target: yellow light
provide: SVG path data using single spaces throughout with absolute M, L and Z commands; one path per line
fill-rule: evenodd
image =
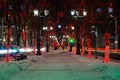
M 13 41 L 13 37 L 12 36 L 10 40 Z
M 4 37 L 3 39 L 4 43 L 6 40 Z

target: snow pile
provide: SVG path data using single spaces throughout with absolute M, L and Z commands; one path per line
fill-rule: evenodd
M 0 80 L 8 80 L 13 76 L 18 73 L 26 69 L 27 69 L 27 68 L 30 64 L 31 63 L 27 63 L 24 61 L 19 61 L 21 62 L 16 62 L 4 63 L 0 65 Z
M 96 63 L 92 63 L 88 66 L 91 67 L 91 71 L 95 72 L 101 75 L 102 76 L 100 76 L 102 80 L 120 80 L 120 65 L 115 63 L 110 63 L 112 62 L 108 63 L 101 63 L 103 62 L 99 63 L 100 62 Z

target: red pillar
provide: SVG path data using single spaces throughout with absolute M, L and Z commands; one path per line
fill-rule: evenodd
M 26 51 L 26 32 L 27 31 L 23 30 L 22 35 L 24 48 Z
M 91 40 L 89 36 L 88 35 L 87 41 L 88 39 L 88 53 L 87 57 L 90 58 L 92 58 L 91 49 Z
M 9 50 L 10 48 L 10 43 L 11 31 L 10 26 L 8 26 L 7 29 L 7 50 L 5 62 L 10 62 L 11 61 L 10 56 Z
M 106 33 L 104 34 L 105 44 L 105 53 L 104 62 L 109 62 L 109 55 L 110 43 L 110 33 Z

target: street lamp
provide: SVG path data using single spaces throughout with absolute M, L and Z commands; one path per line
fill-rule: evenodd
M 94 26 L 93 24 L 91 34 L 93 34 L 94 38 L 95 39 L 91 41 L 94 43 L 95 53 L 95 59 L 97 59 L 98 58 L 97 53 L 98 42 L 98 38 L 96 37 L 98 37 L 98 33 L 97 26 Z
M 47 39 L 46 48 L 46 52 L 49 52 L 49 48 L 48 39 L 48 33 L 47 34 Z M 43 29 L 44 31 L 48 32 L 48 27 L 46 26 L 44 26 Z
M 87 14 L 87 12 L 84 8 L 83 12 L 83 16 L 86 16 Z
M 34 16 L 38 18 L 37 22 L 38 20 L 39 22 L 39 19 L 43 18 L 47 17 L 49 13 L 49 10 L 44 10 L 43 13 L 45 14 L 41 14 L 41 13 L 38 9 L 34 9 L 33 14 L 34 12 Z M 41 39 L 39 38 L 41 38 L 41 34 L 40 23 L 38 23 L 38 25 L 37 29 L 38 27 L 37 32 L 37 55 L 41 55 L 40 47 L 40 43 Z
M 40 37 L 41 33 L 40 35 L 40 29 L 38 24 L 37 35 L 37 54 L 35 55 L 41 55 L 40 46 Z M 34 16 L 38 18 L 39 16 L 39 11 L 40 10 L 36 9 L 33 11 L 34 15 Z M 35 47 L 35 46 L 34 45 L 34 47 Z
M 78 15 L 80 14 L 80 12 L 75 10 L 71 10 L 71 16 L 73 16 L 75 18 L 76 22 L 76 28 L 75 26 L 76 32 L 76 55 L 79 55 L 80 53 L 80 46 L 81 48 L 80 42 L 79 29 L 80 29 L 78 25 L 78 18 L 82 18 L 87 15 L 87 12 L 84 8 L 83 11 L 83 15 L 82 16 Z
M 34 16 L 38 16 L 39 14 L 39 13 L 38 9 L 35 9 L 34 12 Z

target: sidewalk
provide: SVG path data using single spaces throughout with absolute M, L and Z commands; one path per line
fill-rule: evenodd
M 64 49 L 64 51 L 61 47 L 55 50 L 52 49 L 48 52 L 46 53 L 50 54 L 54 54 L 61 53 L 65 53 L 69 52 L 69 49 Z
M 109 55 L 110 57 L 110 61 L 112 61 L 120 63 L 120 53 L 118 49 L 116 53 L 115 50 L 112 49 L 112 52 L 111 50 Z M 97 52 L 96 56 L 97 54 L 98 59 L 100 59 L 104 60 L 105 51 L 104 48 L 100 49 L 102 48 L 98 48 L 96 51 Z M 76 47 L 73 47 L 72 50 L 72 52 L 69 52 L 69 48 L 65 50 L 61 49 L 56 50 L 55 53 L 62 52 L 60 53 L 64 53 L 75 54 L 76 56 Z M 95 52 L 94 48 L 93 47 L 91 52 L 92 54 L 92 58 L 96 59 L 95 58 Z M 84 53 L 86 56 L 87 58 L 87 50 L 86 53 Z

